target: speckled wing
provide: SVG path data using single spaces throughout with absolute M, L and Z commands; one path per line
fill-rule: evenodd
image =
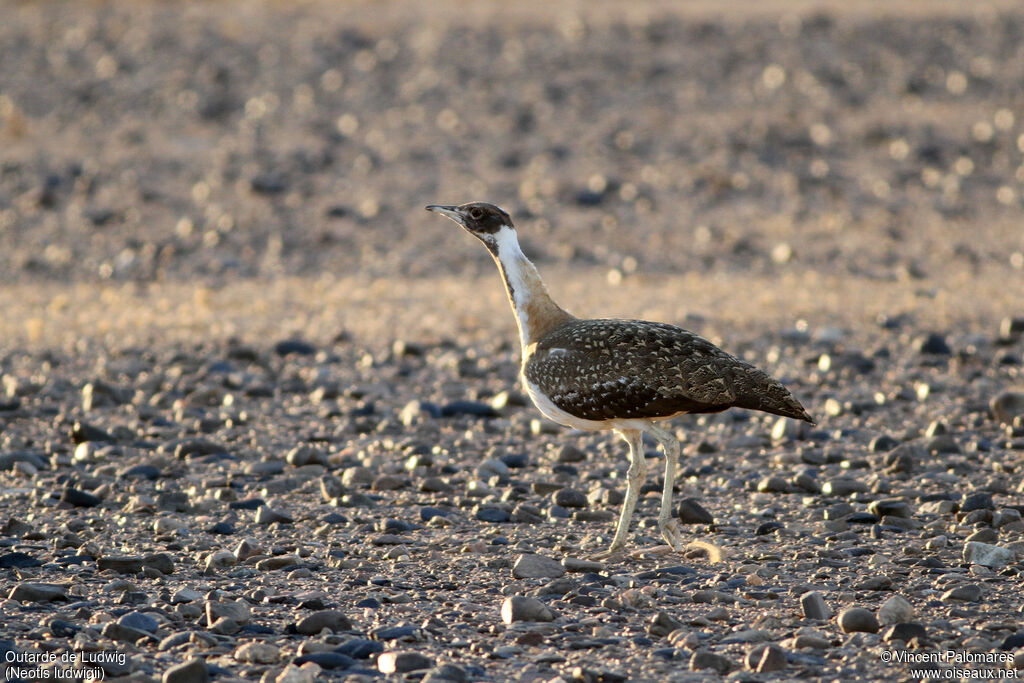
M 741 407 L 811 421 L 810 416 L 783 385 L 759 369 L 726 353 L 704 338 L 676 326 L 654 322 L 608 319 L 571 321 L 548 333 L 537 343 L 524 368 L 526 378 L 549 397 L 557 407 L 579 418 L 590 420 L 657 418 L 682 413 L 718 412 L 731 407 Z

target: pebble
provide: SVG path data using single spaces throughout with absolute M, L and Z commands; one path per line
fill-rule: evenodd
M 566 573 L 566 568 L 558 561 L 548 557 L 536 554 L 521 554 L 516 559 L 513 565 L 512 572 L 514 578 L 521 579 L 546 578 L 560 578 Z
M 337 610 L 321 610 L 310 615 L 304 618 L 297 623 L 295 627 L 296 632 L 302 635 L 317 635 L 324 629 L 337 632 L 342 631 L 349 631 L 352 627 L 351 623 L 343 613 Z
M 916 638 L 920 640 L 926 638 L 927 632 L 924 626 L 920 624 L 911 622 L 902 622 L 890 626 L 883 634 L 882 640 L 886 642 L 899 641 L 907 643 Z
M 586 453 L 578 448 L 570 444 L 564 444 L 559 450 L 556 456 L 556 461 L 560 463 L 574 463 L 586 461 Z
M 382 653 L 378 656 L 377 663 L 379 671 L 384 674 L 403 673 L 428 669 L 434 666 L 434 660 L 426 655 L 412 651 L 388 651 Z
M 712 524 L 714 520 L 713 516 L 694 498 L 685 498 L 680 501 L 677 512 L 678 517 L 683 524 Z
M 683 628 L 684 624 L 679 620 L 667 612 L 663 611 L 658 611 L 651 620 L 647 628 L 647 634 L 654 638 L 658 638 L 667 636 L 674 631 Z
M 255 523 L 261 525 L 267 525 L 275 523 L 286 524 L 290 524 L 294 521 L 292 517 L 286 513 L 276 510 L 264 504 L 257 509 L 255 517 Z
M 338 669 L 345 670 L 353 667 L 356 663 L 354 659 L 345 655 L 335 652 L 315 652 L 297 657 L 293 663 L 300 666 L 310 661 L 323 669 L 332 670 Z
M 785 650 L 779 646 L 773 643 L 768 643 L 756 646 L 751 649 L 746 658 L 747 668 L 759 673 L 770 673 L 785 669 L 788 664 Z
M 831 618 L 832 613 L 821 593 L 817 591 L 810 591 L 801 595 L 800 602 L 805 618 L 816 620 L 826 620 Z
M 108 570 L 123 574 L 137 574 L 143 570 L 143 558 L 138 556 L 131 556 L 115 555 L 100 557 L 97 561 L 97 566 L 101 571 Z
M 694 671 L 711 670 L 722 676 L 736 668 L 731 659 L 722 655 L 705 650 L 697 650 L 692 655 L 689 662 L 689 668 Z
M 1003 567 L 1016 560 L 1017 553 L 1011 549 L 991 544 L 973 541 L 969 541 L 964 544 L 963 559 L 967 564 L 980 565 L 995 569 Z
M 878 611 L 878 620 L 882 626 L 888 626 L 901 623 L 911 622 L 914 619 L 915 613 L 912 605 L 904 597 L 897 595 L 893 595 L 884 602 Z
M 60 497 L 60 501 L 76 507 L 95 507 L 100 505 L 102 501 L 98 496 L 73 487 L 65 487 Z
M 43 602 L 66 601 L 70 600 L 67 594 L 68 587 L 63 585 L 46 583 L 20 583 L 12 588 L 8 595 L 9 600 L 20 602 Z
M 868 609 L 856 607 L 852 607 L 843 610 L 838 617 L 838 624 L 841 630 L 845 633 L 861 632 L 872 633 L 877 633 L 880 627 L 878 620 L 874 614 Z
M 822 488 L 823 495 L 830 496 L 847 496 L 856 493 L 866 493 L 868 490 L 866 483 L 849 477 L 837 477 L 829 480 L 823 483 Z
M 968 494 L 964 494 L 960 506 L 960 512 L 965 513 L 977 510 L 990 510 L 994 509 L 994 502 L 991 494 L 986 492 L 975 492 Z
M 950 589 L 943 593 L 940 599 L 945 603 L 968 602 L 977 602 L 983 593 L 981 587 L 975 584 L 965 584 Z
M 244 624 L 248 622 L 251 617 L 251 610 L 248 603 L 243 600 L 221 602 L 215 601 L 208 601 L 205 606 L 206 615 L 209 623 L 212 624 L 219 619 L 224 618 L 230 619 L 239 624 Z
M 990 410 L 995 420 L 1006 425 L 1012 425 L 1015 419 L 1024 415 L 1024 392 L 1007 391 L 999 394 L 992 398 L 990 404 Z
M 552 494 L 552 501 L 557 505 L 567 508 L 585 508 L 588 504 L 587 498 L 583 493 L 571 488 L 563 488 Z
M 872 501 L 868 506 L 868 511 L 879 517 L 890 516 L 905 518 L 910 518 L 913 514 L 913 510 L 909 503 L 904 500 L 893 498 Z
M 501 619 L 507 624 L 524 621 L 529 622 L 546 622 L 553 621 L 555 617 L 550 608 L 538 599 L 524 596 L 510 596 L 503 601 L 501 608 Z
M 172 667 L 166 670 L 162 678 L 162 683 L 207 683 L 210 679 L 205 659 L 196 657 Z

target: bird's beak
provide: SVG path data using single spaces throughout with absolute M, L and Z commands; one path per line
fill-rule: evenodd
M 464 223 L 463 217 L 457 206 L 447 205 L 427 205 L 426 210 L 441 214 L 449 218 L 462 226 Z

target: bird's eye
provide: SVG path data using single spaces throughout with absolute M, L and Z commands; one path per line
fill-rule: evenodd
M 474 220 L 479 220 L 483 218 L 484 212 L 478 208 L 473 208 L 469 213 L 470 218 Z

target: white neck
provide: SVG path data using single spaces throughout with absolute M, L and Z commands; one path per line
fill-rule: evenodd
M 510 227 L 502 227 L 494 236 L 494 249 L 492 253 L 506 284 L 508 296 L 517 320 L 522 348 L 526 349 L 554 327 L 574 318 L 552 300 L 536 268 L 521 250 L 515 230 Z

